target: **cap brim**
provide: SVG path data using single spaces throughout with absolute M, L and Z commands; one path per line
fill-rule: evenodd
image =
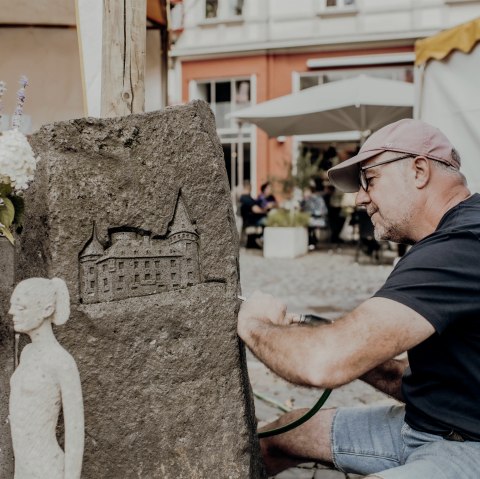
M 327 174 L 330 181 L 335 187 L 344 192 L 349 193 L 357 192 L 360 188 L 359 177 L 359 164 L 383 152 L 385 150 L 380 149 L 378 150 L 372 150 L 361 152 L 357 155 L 343 162 L 342 162 L 328 170 Z

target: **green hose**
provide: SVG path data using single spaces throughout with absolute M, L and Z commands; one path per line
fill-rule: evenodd
M 304 423 L 316 414 L 324 404 L 330 395 L 332 391 L 331 389 L 325 389 L 323 393 L 317 402 L 306 414 L 286 425 L 271 430 L 257 433 L 259 438 L 265 438 L 281 434 L 291 430 L 299 426 Z M 300 322 L 304 324 L 319 322 L 322 323 L 332 323 L 332 321 L 314 314 L 302 314 Z M 237 296 L 242 302 L 247 300 L 244 296 Z
M 286 425 L 267 431 L 259 432 L 258 435 L 259 438 L 264 438 L 273 436 L 281 434 L 291 430 L 299 426 L 304 423 L 316 414 L 321 408 L 324 404 L 330 395 L 332 391 L 331 389 L 325 389 L 325 390 L 317 402 L 309 411 L 299 418 Z

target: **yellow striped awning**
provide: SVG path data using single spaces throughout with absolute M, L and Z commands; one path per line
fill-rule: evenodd
M 476 19 L 447 30 L 441 32 L 436 35 L 420 40 L 416 41 L 415 46 L 415 52 L 416 56 L 415 65 L 418 66 L 423 64 L 432 59 L 441 60 L 448 56 L 452 51 L 457 50 L 461 51 L 465 53 L 469 53 L 480 39 L 480 17 Z

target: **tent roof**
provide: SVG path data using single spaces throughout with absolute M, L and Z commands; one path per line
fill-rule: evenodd
M 0 8 L 1 16 L 0 25 L 59 25 L 72 26 L 76 25 L 75 8 L 75 0 L 4 0 L 0 0 Z M 147 18 L 156 24 L 166 25 L 165 0 L 147 0 Z
M 465 53 L 469 53 L 480 39 L 480 18 L 476 19 L 447 30 L 442 31 L 436 35 L 420 40 L 415 43 L 415 47 L 416 59 L 415 63 L 418 67 L 431 59 L 441 60 L 450 54 L 454 50 L 459 50 Z

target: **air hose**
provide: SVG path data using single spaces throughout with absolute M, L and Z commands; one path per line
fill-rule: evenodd
M 303 424 L 317 413 L 323 406 L 332 392 L 332 389 L 325 389 L 321 396 L 314 406 L 306 413 L 297 419 L 281 427 L 257 433 L 259 438 L 265 438 L 281 434 L 291 430 Z M 312 314 L 302 314 L 299 322 L 305 324 L 310 323 L 332 323 L 332 321 L 328 319 Z M 245 301 L 247 299 L 242 296 L 237 296 L 241 301 Z
M 312 417 L 319 411 L 326 401 L 330 395 L 332 391 L 331 389 L 325 389 L 323 393 L 317 402 L 309 411 L 299 418 L 281 427 L 266 431 L 261 432 L 257 433 L 259 438 L 264 438 L 273 436 L 281 434 L 291 430 L 299 426 L 304 423 Z

